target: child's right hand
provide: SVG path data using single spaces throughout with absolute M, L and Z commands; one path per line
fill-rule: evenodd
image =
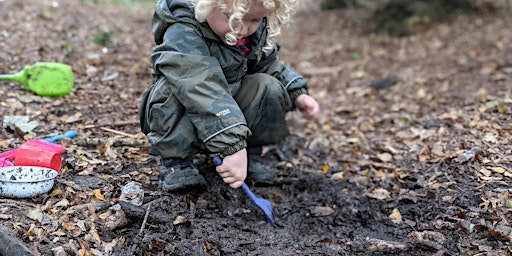
M 305 94 L 300 94 L 297 98 L 295 102 L 297 107 L 304 117 L 308 119 L 312 119 L 317 115 L 319 114 L 320 110 L 319 104 L 318 103 L 314 98 L 309 95 Z
M 248 164 L 247 155 L 246 149 L 245 148 L 231 155 L 223 157 L 222 164 L 216 167 L 216 170 L 219 174 L 225 183 L 229 184 L 230 187 L 235 188 L 241 187 L 247 175 L 247 168 Z

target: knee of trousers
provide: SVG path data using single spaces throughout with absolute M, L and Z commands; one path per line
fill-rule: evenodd
M 248 94 L 256 97 L 252 100 L 259 98 L 261 102 L 270 102 L 275 104 L 272 105 L 276 105 L 275 103 L 280 103 L 284 111 L 288 108 L 291 102 L 285 88 L 280 81 L 276 78 L 270 75 L 263 73 L 259 73 L 247 76 L 242 83 L 249 88 L 251 88 L 247 90 L 254 90 L 253 92 Z

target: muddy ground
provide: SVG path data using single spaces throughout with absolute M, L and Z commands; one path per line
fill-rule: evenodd
M 316 121 L 302 121 L 297 113 L 290 113 L 289 120 L 292 134 L 283 144 L 266 147 L 265 157 L 276 162 L 279 176 L 275 183 L 251 188 L 256 194 L 271 201 L 277 214 L 277 225 L 271 225 L 241 191 L 228 188 L 218 177 L 208 156 L 197 156 L 196 160 L 209 184 L 207 190 L 181 194 L 161 193 L 156 183 L 159 167 L 155 158 L 149 154 L 144 138 L 139 132 L 137 110 L 141 94 L 151 81 L 149 57 L 153 45 L 150 27 L 151 9 L 88 4 L 92 1 L 15 1 L 0 1 L 0 72 L 12 73 L 38 61 L 62 62 L 71 65 L 75 74 L 75 88 L 69 95 L 58 98 L 41 97 L 27 91 L 17 84 L 2 81 L 0 89 L 0 112 L 2 116 L 26 116 L 40 124 L 28 135 L 3 126 L 0 143 L 2 151 L 16 148 L 28 139 L 46 137 L 76 129 L 78 137 L 58 142 L 68 147 L 63 168 L 51 192 L 28 199 L 0 198 L 0 224 L 37 255 L 510 255 L 512 152 L 512 49 L 511 16 L 502 14 L 462 16 L 452 23 L 434 25 L 429 29 L 408 37 L 395 38 L 370 32 L 369 13 L 362 11 L 321 11 L 313 9 L 301 10 L 279 39 L 282 59 L 290 63 L 310 80 L 311 94 L 320 100 L 323 112 Z M 134 180 L 144 191 L 143 205 L 137 207 L 120 202 L 121 188 Z M 391 75 L 397 80 L 389 84 L 371 84 Z M 97 45 L 98 38 L 109 39 L 104 46 Z

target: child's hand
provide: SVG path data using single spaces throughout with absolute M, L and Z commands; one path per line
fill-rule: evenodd
M 225 183 L 229 184 L 230 187 L 235 188 L 241 187 L 247 175 L 247 168 L 248 164 L 247 155 L 246 149 L 245 148 L 231 155 L 223 157 L 222 164 L 216 167 L 216 170 L 219 174 Z
M 314 118 L 320 111 L 320 108 L 318 102 L 312 97 L 306 94 L 302 94 L 297 97 L 297 98 L 295 103 L 297 107 L 302 114 L 305 118 L 310 119 Z

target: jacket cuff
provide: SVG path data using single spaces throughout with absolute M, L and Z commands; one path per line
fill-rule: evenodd
M 292 109 L 290 110 L 294 110 L 296 107 L 295 103 L 298 96 L 302 94 L 308 94 L 308 90 L 305 88 L 300 88 L 293 90 L 289 92 L 288 93 L 290 98 L 292 102 Z
M 247 143 L 246 140 L 242 140 L 240 141 L 234 145 L 227 148 L 221 153 L 223 157 L 226 156 L 231 155 L 247 147 Z

